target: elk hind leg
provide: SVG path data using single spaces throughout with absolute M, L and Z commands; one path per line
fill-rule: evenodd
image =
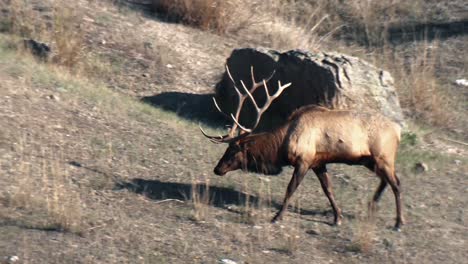
M 377 210 L 377 204 L 380 200 L 382 196 L 383 193 L 388 185 L 387 180 L 379 176 L 380 180 L 380 183 L 376 190 L 372 199 L 369 203 L 369 211 L 371 218 Z M 372 170 L 375 172 L 375 171 L 373 168 Z
M 380 180 L 380 183 L 375 192 L 372 199 L 368 204 L 369 218 L 373 218 L 377 209 L 377 205 L 380 200 L 382 195 L 386 188 L 388 184 L 386 179 L 382 177 L 377 173 L 376 162 L 372 159 L 368 159 L 362 164 L 371 171 L 375 173 L 376 173 Z
M 396 175 L 394 171 L 394 167 L 384 163 L 385 162 L 378 162 L 376 167 L 376 172 L 381 179 L 390 185 L 392 189 L 395 198 L 396 208 L 396 221 L 394 229 L 399 231 L 401 227 L 404 223 L 404 220 L 402 215 L 401 192 L 401 188 L 400 181 Z M 378 200 L 385 187 L 381 185 L 387 185 L 381 182 L 381 184 L 377 190 L 378 192 L 381 187 L 382 189 L 381 193 L 376 192 L 375 196 Z
M 328 174 L 325 166 L 320 167 L 316 168 L 313 169 L 319 180 L 323 190 L 328 199 L 333 210 L 334 216 L 334 225 L 338 225 L 337 226 L 341 225 L 342 220 L 343 216 L 342 215 L 341 210 L 337 205 L 334 197 L 331 180 Z

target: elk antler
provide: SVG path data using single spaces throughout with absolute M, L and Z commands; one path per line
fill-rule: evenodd
M 251 133 L 257 126 L 263 114 L 271 104 L 283 91 L 285 89 L 291 85 L 291 83 L 282 86 L 280 81 L 278 81 L 278 90 L 272 95 L 269 94 L 267 83 L 274 75 L 275 71 L 266 79 L 264 79 L 260 82 L 255 81 L 253 66 L 251 68 L 252 87 L 248 90 L 242 79 L 240 82 L 245 93 L 246 94 L 241 93 L 235 84 L 236 83 L 229 70 L 229 68 L 226 64 L 226 71 L 233 84 L 235 90 L 238 96 L 238 106 L 235 114 L 227 115 L 221 110 L 214 97 L 213 98 L 214 104 L 217 110 L 226 116 L 232 118 L 234 122 L 228 134 L 223 136 L 210 136 L 205 133 L 201 127 L 200 128 L 203 135 L 215 143 L 228 143 L 239 139 Z M 255 123 L 251 129 L 246 128 L 239 123 L 240 114 L 244 103 L 247 98 L 251 100 L 257 112 L 257 118 Z M 252 94 L 261 86 L 264 87 L 266 95 L 266 101 L 263 107 L 259 108 Z M 238 136 L 234 136 L 238 127 L 240 130 Z

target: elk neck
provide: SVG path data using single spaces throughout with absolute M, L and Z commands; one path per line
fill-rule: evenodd
M 248 162 L 247 167 L 248 171 L 272 175 L 278 174 L 282 171 L 282 167 L 286 165 L 285 157 L 283 153 L 283 144 L 287 130 L 286 125 L 269 132 L 265 132 L 251 135 L 244 139 L 244 143 L 246 148 L 246 153 Z

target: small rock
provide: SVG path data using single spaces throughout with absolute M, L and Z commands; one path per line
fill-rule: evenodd
M 227 264 L 236 264 L 238 263 L 234 261 L 229 259 L 222 259 L 221 258 L 220 263 Z
M 468 87 L 468 80 L 466 79 L 459 79 L 455 81 L 455 83 L 456 85 Z
M 152 50 L 153 48 L 153 47 L 152 43 L 148 42 L 144 42 L 143 45 L 145 49 Z
M 268 178 L 259 176 L 260 181 L 269 182 L 270 182 L 270 179 Z
M 457 166 L 461 165 L 462 161 L 461 163 L 461 160 L 454 160 L 454 162 Z
M 174 66 L 170 64 L 167 64 L 166 67 L 170 69 L 174 68 Z
M 307 234 L 316 236 L 320 235 L 320 232 L 316 230 L 311 229 L 306 231 Z
M 384 238 L 383 241 L 382 240 L 384 246 L 388 249 L 392 248 L 393 247 L 393 243 L 389 240 L 386 238 Z
M 142 76 L 146 78 L 150 76 L 149 75 L 148 73 L 143 73 Z
M 19 257 L 17 256 L 7 256 L 9 257 L 5 257 L 5 263 L 9 263 L 8 264 L 17 262 L 19 259 Z
M 416 163 L 414 168 L 417 173 L 422 173 L 428 171 L 428 165 L 422 162 L 417 162 L 419 163 Z
M 57 96 L 52 94 L 52 95 L 47 96 L 47 98 L 51 100 L 60 101 L 60 98 Z
M 42 61 L 47 61 L 51 52 L 51 48 L 47 44 L 39 42 L 33 39 L 24 39 L 23 42 L 24 48 L 28 50 L 35 56 Z

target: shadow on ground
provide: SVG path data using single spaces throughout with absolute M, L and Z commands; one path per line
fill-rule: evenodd
M 133 179 L 131 181 L 119 183 L 116 185 L 116 189 L 119 190 L 126 189 L 135 193 L 143 195 L 153 200 L 175 199 L 184 201 L 190 199 L 193 189 L 193 185 L 184 183 L 165 182 L 157 180 Z M 211 205 L 215 207 L 229 210 L 227 205 L 231 205 L 244 206 L 248 197 L 250 204 L 257 204 L 261 201 L 258 197 L 241 192 L 233 189 L 216 186 L 209 186 L 208 190 L 211 203 Z M 293 208 L 290 207 L 288 211 L 294 213 L 307 216 L 325 216 L 328 218 L 324 221 L 315 219 L 309 219 L 310 221 L 324 223 L 330 225 L 332 221 L 332 210 L 309 210 Z M 201 198 L 207 191 L 206 186 L 200 185 L 197 188 Z M 270 206 L 278 211 L 281 207 L 281 204 L 271 200 Z M 354 218 L 354 216 L 345 214 L 345 217 L 350 219 Z
M 176 113 L 179 117 L 196 122 L 200 122 L 213 127 L 219 127 L 227 124 L 225 117 L 215 108 L 212 98 L 214 94 L 196 94 L 177 92 L 165 92 L 152 96 L 144 97 L 140 100 L 158 108 Z
M 461 21 L 439 22 L 435 22 L 421 23 L 393 26 L 388 29 L 388 38 L 391 43 L 396 44 L 403 42 L 419 41 L 426 40 L 431 41 L 435 39 L 441 40 L 453 37 L 468 35 L 468 20 L 459 20 Z
M 154 200 L 175 199 L 181 200 L 183 201 L 191 198 L 194 185 L 184 183 L 166 182 L 155 180 L 133 179 L 129 182 L 125 182 L 117 184 L 116 189 L 126 189 Z M 208 190 L 212 205 L 216 207 L 225 208 L 225 205 L 233 204 L 238 205 L 244 205 L 247 199 L 247 194 L 228 188 L 215 186 L 211 186 L 207 189 L 205 185 L 197 185 L 197 190 L 202 198 Z M 250 195 L 248 196 L 249 202 L 256 203 L 259 201 L 258 197 Z M 275 207 L 280 206 L 275 203 Z

